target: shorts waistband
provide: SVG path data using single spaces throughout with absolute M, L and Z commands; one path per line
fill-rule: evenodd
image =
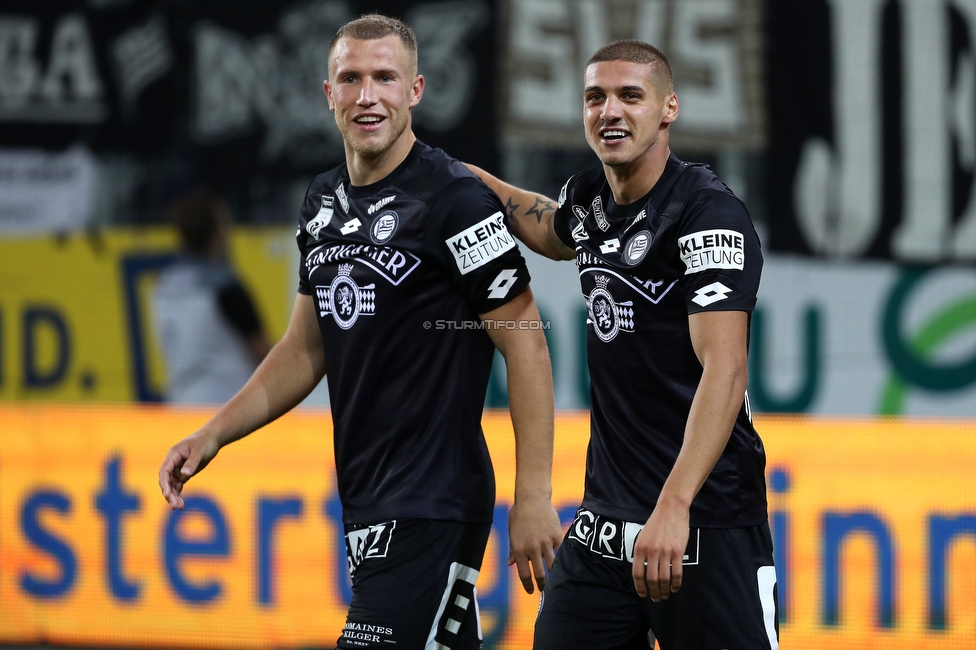
M 580 507 L 570 528 L 568 537 L 601 557 L 632 563 L 636 539 L 645 524 L 622 521 L 597 514 Z M 701 528 L 690 528 L 688 543 L 681 563 L 686 566 L 698 564 L 701 538 Z
M 632 563 L 633 559 L 635 541 L 644 524 L 622 521 L 597 514 L 581 507 L 577 512 L 575 518 L 570 527 L 568 538 L 582 545 L 592 552 L 603 557 Z

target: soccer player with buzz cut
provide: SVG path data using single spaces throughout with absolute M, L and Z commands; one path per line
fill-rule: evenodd
M 287 332 L 243 388 L 206 425 L 171 448 L 158 474 L 163 494 L 173 508 L 181 508 L 183 484 L 202 470 L 224 445 L 241 438 L 293 408 L 327 375 L 332 408 L 336 466 L 353 596 L 338 648 L 475 649 L 482 645 L 475 585 L 489 536 L 494 506 L 494 475 L 480 423 L 495 348 L 505 357 L 516 448 L 515 499 L 509 514 L 510 556 L 527 591 L 542 587 L 563 533 L 551 501 L 553 410 L 551 364 L 532 293 L 525 262 L 503 220 L 505 211 L 495 194 L 459 162 L 417 140 L 411 128 L 411 109 L 421 101 L 425 83 L 417 68 L 417 43 L 412 30 L 400 21 L 373 13 L 343 25 L 331 43 L 325 94 L 344 142 L 346 163 L 313 179 L 301 209 L 297 237 L 300 259 L 298 296 Z M 481 319 L 485 327 L 464 327 Z
M 776 649 L 778 644 L 776 581 L 766 507 L 763 445 L 753 426 L 746 390 L 749 317 L 755 306 L 763 261 L 759 241 L 745 206 L 706 166 L 680 161 L 669 149 L 669 133 L 680 109 L 666 55 L 647 43 L 630 40 L 611 43 L 594 52 L 585 69 L 583 103 L 585 136 L 602 164 L 569 178 L 557 201 L 514 187 L 472 166 L 506 203 L 509 227 L 533 250 L 554 259 L 575 259 L 588 314 L 588 362 L 591 378 L 591 431 L 583 502 L 561 546 L 542 597 L 535 633 L 535 650 L 590 648 L 648 648 L 655 636 L 663 650 Z

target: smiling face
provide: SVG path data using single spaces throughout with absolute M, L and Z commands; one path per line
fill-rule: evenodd
M 348 159 L 354 156 L 367 160 L 374 159 L 404 144 L 411 122 L 410 109 L 420 102 L 424 85 L 423 77 L 416 74 L 416 64 L 398 37 L 392 34 L 378 39 L 339 38 L 330 55 L 329 78 L 324 85 L 330 108 L 335 114 L 336 123 L 345 143 Z
M 678 117 L 678 99 L 673 91 L 660 89 L 655 86 L 653 65 L 620 61 L 602 61 L 588 65 L 584 79 L 584 123 L 587 142 L 607 167 L 640 166 L 645 159 L 668 154 L 668 127 Z

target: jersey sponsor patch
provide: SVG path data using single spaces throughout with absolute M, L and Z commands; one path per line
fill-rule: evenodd
M 367 210 L 367 214 L 371 215 L 378 211 L 391 202 L 396 199 L 396 195 L 392 195 L 384 198 L 369 206 Z
M 581 507 L 569 529 L 568 538 L 581 544 L 592 552 L 605 558 L 633 562 L 635 542 L 644 525 L 639 523 L 621 521 L 598 515 Z M 700 528 L 692 528 L 689 532 L 689 539 L 681 563 L 686 566 L 699 564 L 700 550 Z
M 502 212 L 499 211 L 486 218 L 445 241 L 453 256 L 462 275 L 469 273 L 516 247 L 515 239 L 504 224 Z
M 382 244 L 388 241 L 395 233 L 399 224 L 399 216 L 396 212 L 388 211 L 379 215 L 374 221 L 370 229 L 370 237 L 372 241 L 378 244 Z
M 336 188 L 335 194 L 344 212 L 347 214 L 349 213 L 349 201 L 343 185 L 341 182 Z
M 350 576 L 354 574 L 359 565 L 366 559 L 386 557 L 388 552 L 393 532 L 396 526 L 396 520 L 392 520 L 349 531 L 345 537 L 348 567 Z
M 319 248 L 312 251 L 307 255 L 305 265 L 309 275 L 320 265 L 332 263 L 342 260 L 355 260 L 363 263 L 373 269 L 393 285 L 398 285 L 414 270 L 420 265 L 421 259 L 409 251 L 400 251 L 388 246 L 375 246 L 368 244 L 338 244 L 332 246 Z
M 609 224 L 604 213 L 602 202 L 602 198 L 598 195 L 592 202 L 592 209 L 597 225 L 601 231 L 606 232 L 609 228 Z
M 736 231 L 723 229 L 714 229 L 696 232 L 678 239 L 679 254 L 686 267 L 686 275 L 712 269 L 733 269 L 742 270 L 744 266 L 744 238 L 742 234 Z
M 721 283 L 716 281 L 699 289 L 695 293 L 695 297 L 692 298 L 692 302 L 704 307 L 727 298 L 727 294 L 732 293 L 732 289 Z
M 329 224 L 333 214 L 333 196 L 322 195 L 320 209 L 316 216 L 306 224 L 306 229 L 308 233 L 312 238 L 317 240 L 320 232 L 324 228 Z

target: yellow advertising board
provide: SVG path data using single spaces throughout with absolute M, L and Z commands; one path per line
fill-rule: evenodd
M 164 382 L 164 373 L 149 310 L 150 295 L 159 271 L 176 255 L 175 235 L 165 227 L 119 228 L 91 233 L 0 238 L 0 400 L 158 401 Z M 297 252 L 291 228 L 240 228 L 233 232 L 229 256 L 244 284 L 252 292 L 259 315 L 275 341 L 283 334 L 295 295 Z
M 4 442 L 0 449 L 0 644 L 45 641 L 63 644 L 129 647 L 268 648 L 332 647 L 341 630 L 349 592 L 334 475 L 329 412 L 297 410 L 245 440 L 230 446 L 186 489 L 188 509 L 174 513 L 163 502 L 157 486 L 157 467 L 169 445 L 207 420 L 211 411 L 142 406 L 0 405 Z M 756 422 L 767 445 L 771 517 L 776 545 L 781 612 L 781 648 L 959 649 L 976 647 L 976 421 L 795 419 L 765 417 Z M 486 413 L 484 426 L 496 468 L 498 491 L 495 524 L 478 590 L 487 647 L 530 648 L 538 595 L 524 595 L 513 569 L 506 566 L 507 510 L 512 500 L 514 444 L 507 412 Z M 567 413 L 558 416 L 553 498 L 565 523 L 570 520 L 581 496 L 588 422 L 586 413 Z

